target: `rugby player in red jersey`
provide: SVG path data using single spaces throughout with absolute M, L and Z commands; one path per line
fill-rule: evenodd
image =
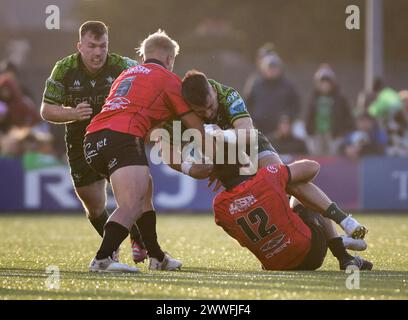
M 264 269 L 273 270 L 315 270 L 321 266 L 328 248 L 337 259 L 342 271 L 349 266 L 357 267 L 361 270 L 371 270 L 372 263 L 357 256 L 351 256 L 345 249 L 361 251 L 366 249 L 366 242 L 362 239 L 355 239 L 351 237 L 354 229 L 347 226 L 348 216 L 340 210 L 338 213 L 327 212 L 335 205 L 322 191 L 323 207 L 329 209 L 320 213 L 315 213 L 306 208 L 292 196 L 290 206 L 287 194 L 290 185 L 300 185 L 311 182 L 321 168 L 317 162 L 309 160 L 298 161 L 288 166 L 281 164 L 273 164 L 259 169 L 256 174 L 248 175 L 240 174 L 241 164 L 229 164 L 227 160 L 222 164 L 201 164 L 200 155 L 197 160 L 192 149 L 189 157 L 185 158 L 181 166 L 169 163 L 172 168 L 198 179 L 204 179 L 213 173 L 226 189 L 214 198 L 213 205 L 216 223 L 243 246 L 248 248 L 262 263 Z M 339 224 L 346 232 L 346 236 L 339 236 L 333 225 L 333 221 Z M 224 150 L 225 160 L 229 159 L 227 143 Z
M 105 226 L 103 239 L 100 247 L 89 267 L 89 271 L 114 272 L 138 272 L 137 268 L 116 262 L 112 258 L 113 253 L 127 236 L 132 225 L 141 215 L 151 198 L 148 194 L 152 192 L 152 187 L 149 183 L 150 174 L 144 147 L 145 138 L 150 130 L 169 118 L 176 116 L 189 128 L 198 129 L 204 136 L 203 121 L 192 112 L 181 96 L 181 81 L 172 71 L 175 59 L 179 49 L 179 45 L 163 31 L 160 30 L 144 39 L 138 51 L 143 57 L 143 64 L 131 68 L 123 72 L 114 82 L 109 95 L 100 113 L 94 117 L 88 127 L 84 142 L 84 151 L 88 164 L 97 172 L 110 180 L 117 205 Z M 150 269 L 158 269 L 173 270 L 180 267 L 181 263 L 164 253 L 162 257 L 150 259 Z M 140 230 L 143 239 L 149 235 Z
M 309 160 L 303 160 L 292 163 L 287 166 L 282 164 L 270 165 L 259 170 L 256 175 L 250 176 L 239 175 L 239 165 L 215 165 L 214 170 L 217 177 L 226 188 L 214 198 L 213 205 L 216 224 L 220 226 L 243 246 L 249 249 L 259 260 L 264 270 L 316 270 L 322 265 L 328 248 L 339 261 L 340 269 L 344 270 L 349 266 L 354 266 L 362 270 L 372 270 L 372 263 L 358 256 L 354 257 L 347 253 L 342 239 L 331 224 L 319 214 L 314 214 L 299 204 L 291 208 L 286 194 L 286 190 L 289 184 L 305 183 L 310 181 L 317 175 L 320 166 L 317 162 Z M 360 239 L 356 241 L 364 241 Z

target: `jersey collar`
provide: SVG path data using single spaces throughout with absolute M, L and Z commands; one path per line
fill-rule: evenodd
M 144 61 L 144 64 L 152 63 L 157 64 L 165 68 L 166 68 L 165 66 L 160 60 L 151 58 L 152 59 L 148 59 Z

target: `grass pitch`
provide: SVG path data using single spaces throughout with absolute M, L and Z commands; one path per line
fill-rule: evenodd
M 180 272 L 148 272 L 146 263 L 141 265 L 142 273 L 134 275 L 118 274 L 113 275 L 91 274 L 87 272 L 87 267 L 99 245 L 100 239 L 84 216 L 76 214 L 66 215 L 10 215 L 0 215 L 0 299 L 225 299 L 408 299 L 408 215 L 355 215 L 358 219 L 369 227 L 370 231 L 367 237 L 369 248 L 361 254 L 373 262 L 375 271 L 360 273 L 360 289 L 347 290 L 346 281 L 349 274 L 338 271 L 337 261 L 329 253 L 321 270 L 313 272 L 279 272 L 261 271 L 259 262 L 247 251 L 215 225 L 211 215 L 158 215 L 158 233 L 162 247 L 174 256 L 183 260 L 184 266 Z M 60 271 L 60 289 L 46 287 L 51 282 L 45 269 L 49 266 L 57 266 Z M 121 261 L 131 264 L 129 240 L 122 245 Z

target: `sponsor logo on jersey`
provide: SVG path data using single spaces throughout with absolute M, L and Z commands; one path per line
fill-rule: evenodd
M 227 103 L 231 103 L 232 102 L 238 98 L 239 98 L 239 96 L 237 92 L 235 91 L 232 92 L 232 93 L 228 95 L 227 99 Z
M 143 66 L 138 65 L 138 66 L 133 67 L 126 70 L 124 74 L 125 75 L 135 74 L 138 73 L 145 74 L 149 74 L 151 71 L 152 70 Z
M 81 86 L 80 80 L 74 80 L 73 85 L 69 87 L 69 90 L 74 91 L 79 91 L 83 89 L 85 87 Z
M 128 104 L 130 104 L 130 101 L 126 98 L 121 97 L 117 97 L 107 101 L 106 102 L 101 111 L 101 113 L 109 111 L 119 110 L 123 110 L 126 109 Z
M 291 239 L 290 238 L 286 241 L 280 246 L 277 249 L 270 253 L 264 256 L 268 259 L 271 258 L 281 252 L 288 247 L 291 243 Z
M 244 211 L 251 207 L 251 206 L 257 202 L 256 198 L 252 195 L 251 195 L 241 198 L 235 200 L 230 204 L 229 211 L 231 215 Z
M 91 143 L 87 143 L 84 147 L 85 158 L 88 164 L 91 164 L 92 162 L 92 158 L 98 155 L 98 154 L 97 150 L 93 149 L 90 148 L 92 147 Z
M 273 238 L 269 241 L 264 244 L 260 249 L 264 252 L 271 250 L 275 248 L 279 245 L 281 244 L 285 237 L 285 234 L 283 233 Z
M 99 151 L 99 150 L 107 145 L 107 140 L 105 137 L 104 139 L 97 142 L 97 151 Z

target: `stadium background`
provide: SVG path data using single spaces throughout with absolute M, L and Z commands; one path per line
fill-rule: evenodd
M 197 182 L 164 166 L 152 167 L 155 184 L 155 201 L 158 213 L 158 235 L 162 248 L 183 261 L 181 272 L 157 272 L 148 269 L 148 263 L 138 264 L 142 272 L 136 275 L 112 274 L 106 275 L 89 273 L 87 267 L 101 241 L 86 218 L 73 192 L 68 168 L 64 162 L 63 126 L 49 126 L 42 122 L 34 128 L 21 128 L 6 133 L 1 130 L 8 105 L 2 101 L 1 69 L 0 65 L 0 299 L 162 299 L 171 300 L 188 299 L 211 300 L 252 299 L 371 299 L 408 299 L 408 147 L 405 157 L 388 154 L 385 150 L 379 154 L 350 159 L 343 154 L 334 155 L 324 154 L 316 156 L 322 167 L 317 183 L 339 204 L 353 212 L 354 217 L 369 228 L 367 239 L 368 249 L 360 254 L 374 263 L 374 271 L 362 272 L 358 287 L 352 290 L 346 285 L 350 274 L 339 271 L 336 259 L 329 254 L 322 267 L 316 272 L 274 272 L 261 270 L 258 259 L 215 225 L 210 209 L 212 194 L 204 181 Z M 305 122 L 314 85 L 314 74 L 321 63 L 330 63 L 342 91 L 354 113 L 358 110 L 360 93 L 369 94 L 371 83 L 365 83 L 367 3 L 378 4 L 377 29 L 374 36 L 377 58 L 373 66 L 388 86 L 397 92 L 408 89 L 408 44 L 406 40 L 408 0 L 214 0 L 202 1 L 172 0 L 0 0 L 0 61 L 6 59 L 17 65 L 19 84 L 39 111 L 44 83 L 56 61 L 76 51 L 78 26 L 85 20 L 97 19 L 105 21 L 110 26 L 110 51 L 134 58 L 134 49 L 146 35 L 162 27 L 181 44 L 181 53 L 176 61 L 175 72 L 181 76 L 190 68 L 200 69 L 216 80 L 234 87 L 243 93 L 247 78 L 255 71 L 258 49 L 266 42 L 272 42 L 283 62 L 286 78 L 292 82 L 300 98 L 299 125 Z M 347 30 L 345 8 L 352 3 L 360 8 L 360 30 Z M 60 30 L 48 30 L 45 26 L 47 5 L 56 5 L 60 10 Z M 129 241 L 124 241 L 121 247 L 121 262 L 133 265 Z M 303 156 L 290 153 L 282 155 L 286 162 Z M 148 304 L 142 300 L 140 310 L 149 310 Z M 316 158 L 311 151 L 305 156 Z M 49 136 L 55 139 L 51 148 Z M 115 204 L 110 196 L 110 209 Z
M 134 58 L 134 49 L 147 34 L 162 27 L 181 44 L 181 53 L 176 62 L 175 72 L 181 76 L 192 67 L 205 71 L 211 77 L 242 91 L 247 77 L 254 71 L 257 49 L 265 42 L 272 41 L 284 62 L 285 74 L 294 84 L 300 97 L 301 111 L 298 118 L 303 119 L 313 86 L 313 74 L 321 62 L 328 62 L 335 71 L 343 92 L 352 107 L 357 104 L 357 97 L 364 87 L 365 30 L 365 1 L 330 1 L 318 0 L 310 1 L 298 0 L 256 1 L 256 5 L 247 1 L 208 1 L 197 4 L 184 0 L 158 0 L 147 3 L 143 1 L 94 1 L 64 0 L 46 1 L 0 0 L 0 57 L 10 59 L 18 65 L 22 85 L 28 89 L 36 105 L 39 109 L 44 82 L 55 61 L 75 51 L 78 26 L 85 20 L 98 19 L 106 22 L 110 28 L 110 50 Z M 408 211 L 408 158 L 390 157 L 373 157 L 350 160 L 344 157 L 318 156 L 323 167 L 318 183 L 334 199 L 347 209 L 372 211 L 383 210 Z M 70 187 L 68 167 L 51 164 L 30 165 L 22 157 L 1 157 L 0 212 L 21 211 L 78 211 L 80 207 Z M 398 91 L 407 88 L 408 65 L 407 60 L 408 47 L 404 33 L 408 26 L 405 16 L 408 9 L 408 2 L 401 0 L 383 1 L 382 9 L 383 23 L 383 78 L 388 85 Z M 153 168 L 155 179 L 156 205 L 160 211 L 210 211 L 212 195 L 203 182 L 197 182 L 177 174 L 166 167 Z M 344 22 L 346 18 L 345 7 L 349 4 L 356 4 L 361 10 L 361 30 L 346 30 Z M 45 9 L 50 3 L 60 7 L 61 22 L 59 31 L 45 29 Z M 64 148 L 62 140 L 63 126 L 52 126 L 51 131 L 57 141 L 57 147 Z M 290 154 L 286 159 L 293 159 Z

